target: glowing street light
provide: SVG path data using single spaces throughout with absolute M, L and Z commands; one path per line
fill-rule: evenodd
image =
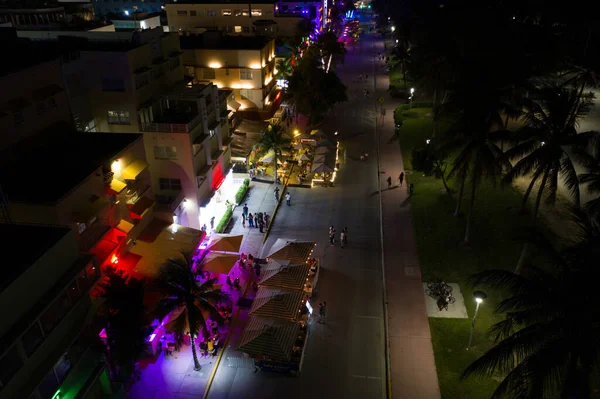
M 412 100 L 414 96 L 415 89 L 413 88 L 411 88 L 410 91 L 410 98 L 409 96 L 410 103 L 409 108 L 412 108 Z
M 127 10 L 125 10 L 124 13 L 126 16 L 129 16 L 129 11 Z
M 472 320 L 472 326 L 468 343 L 467 350 L 469 350 L 472 342 L 473 334 L 477 316 L 480 304 L 487 298 L 487 294 L 485 292 L 481 291 L 472 292 L 476 302 L 476 308 L 474 316 Z

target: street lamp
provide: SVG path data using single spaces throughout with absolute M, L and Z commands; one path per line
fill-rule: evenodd
M 410 94 L 411 94 L 409 98 L 410 102 L 409 108 L 412 108 L 412 100 L 414 96 L 415 89 L 413 88 L 410 89 Z
M 480 304 L 487 298 L 487 294 L 482 291 L 476 291 L 472 293 L 474 297 L 476 302 L 476 308 L 474 316 L 472 320 L 472 324 L 467 350 L 469 350 L 472 342 L 473 334 L 477 316 Z
M 430 144 L 431 140 L 432 139 L 426 139 L 426 144 Z

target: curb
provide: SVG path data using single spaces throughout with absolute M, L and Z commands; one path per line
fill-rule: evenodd
M 281 204 L 285 194 L 284 194 L 288 186 L 289 180 L 292 174 L 293 168 L 294 170 L 295 165 L 292 165 L 292 167 L 288 176 L 283 186 L 283 189 L 281 193 L 276 206 L 273 212 L 273 214 L 270 222 L 262 242 L 264 244 L 268 238 L 269 234 L 270 234 L 271 228 L 275 220 L 277 213 L 278 210 Z

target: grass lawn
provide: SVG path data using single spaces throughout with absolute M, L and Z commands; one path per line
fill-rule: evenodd
M 521 197 L 515 189 L 482 186 L 477 194 L 474 215 L 471 247 L 467 248 L 462 243 L 466 221 L 464 217 L 457 218 L 452 215 L 456 200 L 447 196 L 440 180 L 415 172 L 407 175 L 407 182 L 415 184 L 415 194 L 411 201 L 411 209 L 416 236 L 423 280 L 443 279 L 447 282 L 460 284 L 469 316 L 474 316 L 475 304 L 472 295 L 473 288 L 464 281 L 472 274 L 480 270 L 499 268 L 512 269 L 516 265 L 522 244 L 512 238 L 515 228 L 527 222 L 527 218 L 519 217 L 515 209 L 519 208 Z M 498 382 L 492 379 L 481 379 L 471 378 L 460 382 L 459 377 L 466 366 L 492 346 L 492 342 L 486 334 L 487 329 L 501 317 L 492 312 L 501 294 L 486 290 L 489 297 L 482 305 L 480 309 L 471 350 L 466 352 L 471 323 L 471 319 L 451 319 L 429 318 L 441 392 L 444 399 L 488 399 Z M 400 143 L 406 170 L 411 168 L 410 156 L 412 149 L 423 145 L 431 133 L 431 108 L 418 108 L 404 112 L 404 124 L 400 130 Z M 462 210 L 466 210 L 468 196 L 464 197 Z

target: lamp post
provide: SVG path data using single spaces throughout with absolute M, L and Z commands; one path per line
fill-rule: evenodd
M 469 350 L 472 343 L 473 334 L 477 316 L 480 304 L 487 298 L 487 294 L 482 291 L 476 291 L 472 293 L 474 297 L 476 302 L 476 308 L 474 316 L 472 320 L 472 324 L 467 350 Z
M 412 100 L 414 96 L 414 93 L 415 89 L 413 88 L 410 89 L 410 94 L 411 94 L 409 98 L 410 102 L 409 108 L 412 108 Z

